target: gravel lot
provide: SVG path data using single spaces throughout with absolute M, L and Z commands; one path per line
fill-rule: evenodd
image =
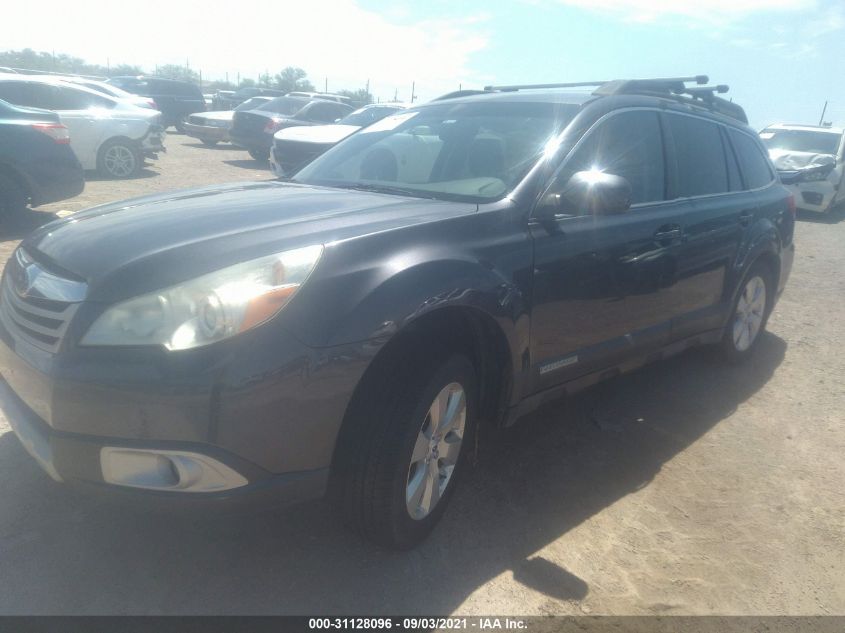
M 251 514 L 149 512 L 56 485 L 36 466 L 0 418 L 0 614 L 464 613 L 469 614 L 845 614 L 845 345 L 845 224 L 839 216 L 830 221 L 802 217 L 797 229 L 798 252 L 793 275 L 752 364 L 726 368 L 704 349 L 611 381 L 572 400 L 546 409 L 486 442 L 479 461 L 432 538 L 415 551 L 401 554 L 378 550 L 341 528 L 323 503 Z M 0 259 L 3 263 L 24 231 L 56 213 L 72 212 L 91 205 L 141 194 L 210 183 L 271 178 L 270 172 L 227 144 L 212 150 L 179 135 L 169 136 L 169 152 L 132 182 L 91 181 L 81 196 L 33 213 L 2 229 Z

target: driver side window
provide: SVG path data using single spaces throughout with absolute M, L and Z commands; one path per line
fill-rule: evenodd
M 665 173 L 661 131 L 657 112 L 647 111 L 630 111 L 612 116 L 591 130 L 567 161 L 555 180 L 559 183 L 566 183 L 576 172 L 596 170 L 625 178 L 631 184 L 631 204 L 661 201 L 665 199 Z

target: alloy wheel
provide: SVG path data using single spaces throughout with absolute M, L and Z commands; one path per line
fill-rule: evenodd
M 441 390 L 431 404 L 416 440 L 411 457 L 406 486 L 406 505 L 409 515 L 416 520 L 422 520 L 432 512 L 442 497 L 451 480 L 456 465 L 459 458 L 466 424 L 467 402 L 464 388 L 458 383 L 450 383 Z
M 733 342 L 737 351 L 743 352 L 749 349 L 754 342 L 762 327 L 766 306 L 766 285 L 761 276 L 753 276 L 746 284 L 738 300 L 733 325 Z
M 106 150 L 103 158 L 105 167 L 109 174 L 116 177 L 126 177 L 130 175 L 135 171 L 137 163 L 137 159 L 134 152 L 125 146 L 121 145 L 113 145 Z

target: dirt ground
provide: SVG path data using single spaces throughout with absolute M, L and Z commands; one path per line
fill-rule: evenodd
M 845 614 L 845 238 L 845 225 L 840 216 L 828 221 L 803 216 L 797 228 L 798 251 L 792 278 L 751 364 L 727 368 L 702 349 L 609 382 L 574 399 L 546 409 L 484 444 L 480 461 L 458 491 L 441 525 L 427 542 L 411 553 L 383 552 L 344 530 L 322 503 L 253 513 L 148 512 L 55 484 L 33 463 L 0 416 L 0 614 L 288 614 L 293 613 L 398 614 Z M 0 235 L 3 262 L 26 229 L 56 212 L 71 212 L 99 203 L 146 193 L 216 182 L 267 179 L 272 175 L 242 152 L 225 145 L 211 150 L 176 134 L 167 137 L 169 152 L 134 181 L 90 181 L 80 197 L 32 213 Z

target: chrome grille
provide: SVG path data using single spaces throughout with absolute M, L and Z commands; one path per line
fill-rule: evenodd
M 7 264 L 0 290 L 0 323 L 16 339 L 23 340 L 40 349 L 54 353 L 58 351 L 68 326 L 87 290 L 86 284 L 56 276 L 42 267 L 20 248 Z

